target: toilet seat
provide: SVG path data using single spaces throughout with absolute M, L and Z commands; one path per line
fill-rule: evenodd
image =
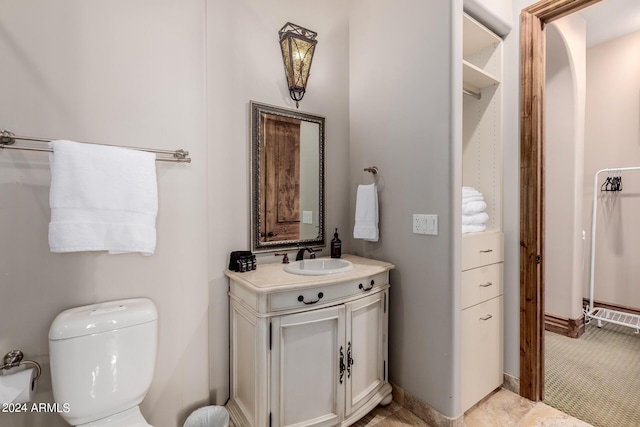
M 154 427 L 148 424 L 142 415 L 138 406 L 136 406 L 125 411 L 94 421 L 77 426 L 78 427 Z

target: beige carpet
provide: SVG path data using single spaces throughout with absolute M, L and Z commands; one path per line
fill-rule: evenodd
M 598 328 L 593 324 L 588 325 L 585 333 L 578 339 L 569 338 L 549 332 L 545 333 L 545 403 L 566 413 L 598 427 L 640 427 L 640 336 L 635 334 L 633 329 L 605 323 L 603 328 Z

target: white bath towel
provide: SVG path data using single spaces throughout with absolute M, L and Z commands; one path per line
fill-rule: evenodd
M 473 225 L 462 225 L 462 233 L 482 232 L 486 230 L 486 225 L 482 224 L 482 225 L 471 224 Z
M 378 241 L 379 236 L 378 221 L 378 201 L 377 188 L 374 183 L 369 185 L 359 185 L 357 191 L 355 217 L 355 223 L 353 235 L 354 238 L 363 239 L 374 242 Z
M 156 231 L 155 224 L 158 206 L 155 154 L 127 149 L 59 140 L 48 143 L 54 152 L 50 155 L 51 181 L 50 196 L 51 220 L 49 227 L 49 243 L 51 252 L 108 251 L 112 254 L 131 252 L 139 252 L 146 256 L 154 253 L 156 242 Z
M 474 201 L 473 202 L 465 203 L 462 206 L 462 214 L 465 215 L 471 215 L 479 213 L 485 211 L 487 206 L 485 201 Z
M 483 225 L 487 223 L 489 219 L 489 215 L 485 212 L 481 212 L 476 214 L 470 215 L 462 215 L 462 224 L 465 225 Z

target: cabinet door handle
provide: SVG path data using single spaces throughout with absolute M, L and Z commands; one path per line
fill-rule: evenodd
M 485 315 L 487 316 L 481 317 L 480 316 L 480 320 L 486 321 L 487 320 L 491 319 L 493 316 L 489 314 Z
M 343 381 L 344 373 L 345 369 L 344 358 L 343 346 L 341 346 L 340 349 L 340 360 L 339 364 L 340 376 L 340 382 L 342 385 Z
M 487 282 L 483 284 L 478 285 L 481 287 L 488 287 L 493 285 L 493 283 L 491 282 Z
M 486 250 L 480 250 L 481 253 L 490 253 L 494 251 L 492 249 L 488 249 Z
M 320 301 L 323 297 L 324 296 L 322 292 L 318 293 L 318 299 L 314 301 L 304 301 L 304 296 L 302 295 L 299 296 L 298 299 L 299 302 L 302 302 L 307 305 L 311 305 L 316 303 Z
M 367 292 L 369 291 L 374 287 L 375 283 L 375 281 L 373 280 L 371 280 L 370 285 L 370 287 L 366 288 L 365 289 L 362 283 L 359 284 L 359 289 L 364 290 L 362 291 Z
M 347 378 L 350 378 L 351 371 L 351 367 L 354 363 L 354 361 L 351 355 L 351 342 L 348 343 L 347 352 L 347 363 L 346 367 L 347 371 Z

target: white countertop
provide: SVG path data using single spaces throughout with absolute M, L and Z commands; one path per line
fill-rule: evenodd
M 347 282 L 385 272 L 396 267 L 390 263 L 346 254 L 341 257 L 351 262 L 354 268 L 347 272 L 334 274 L 314 276 L 306 276 L 289 273 L 283 270 L 287 264 L 277 263 L 258 265 L 256 270 L 242 273 L 226 270 L 225 274 L 231 279 L 251 288 L 254 292 L 262 293 L 300 288 L 301 286 L 310 287 Z

